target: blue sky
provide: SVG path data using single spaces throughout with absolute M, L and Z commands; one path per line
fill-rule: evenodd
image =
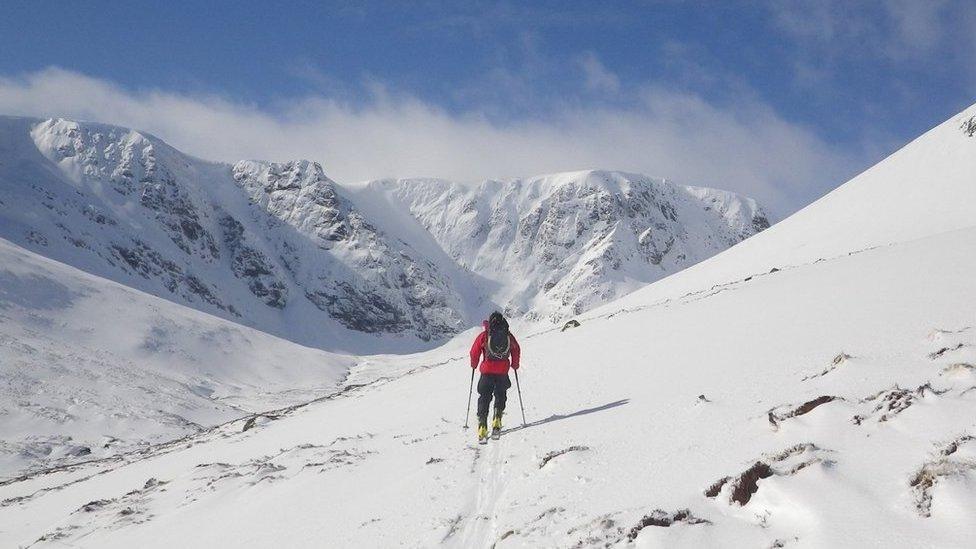
M 472 180 L 594 167 L 629 170 L 750 193 L 783 214 L 797 209 L 973 102 L 976 94 L 976 8 L 972 3 L 948 1 L 748 2 L 319 3 L 211 2 L 186 4 L 6 2 L 0 24 L 0 113 L 79 117 L 134 126 L 157 134 L 188 152 L 213 159 L 314 157 L 340 182 L 386 176 L 438 176 Z

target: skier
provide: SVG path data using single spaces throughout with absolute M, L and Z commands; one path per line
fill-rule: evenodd
M 501 433 L 501 420 L 506 404 L 506 390 L 512 386 L 508 374 L 509 368 L 519 369 L 520 363 L 520 347 L 515 337 L 509 331 L 508 322 L 500 312 L 494 311 L 483 324 L 484 330 L 476 337 L 470 350 L 471 369 L 479 368 L 481 376 L 478 382 L 478 443 L 485 443 L 488 435 L 487 422 L 488 409 L 493 397 L 495 401 L 491 435 L 493 439 L 498 439 Z

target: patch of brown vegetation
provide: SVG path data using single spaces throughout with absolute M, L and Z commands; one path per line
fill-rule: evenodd
M 942 478 L 957 476 L 964 476 L 976 470 L 976 462 L 969 460 L 958 460 L 949 458 L 958 451 L 959 446 L 976 440 L 973 435 L 963 435 L 945 444 L 937 453 L 937 457 L 924 463 L 908 482 L 914 496 L 916 509 L 920 515 L 927 518 L 931 516 L 931 509 L 933 501 L 932 490 Z
M 713 498 L 717 497 L 726 485 L 731 485 L 729 496 L 730 503 L 747 504 L 758 490 L 760 480 L 774 476 L 791 476 L 803 469 L 818 462 L 827 465 L 833 462 L 823 457 L 824 450 L 811 443 L 803 443 L 788 448 L 779 453 L 773 454 L 755 462 L 747 469 L 738 475 L 725 477 L 712 484 L 704 493 L 706 497 Z
M 578 451 L 586 451 L 590 448 L 586 446 L 575 445 L 570 447 L 560 450 L 550 452 L 542 457 L 539 467 L 540 469 L 542 468 L 553 459 L 568 453 Z
M 927 358 L 934 359 L 932 360 L 942 357 L 945 353 L 953 351 L 960 349 L 965 346 L 963 343 L 959 343 L 954 346 L 950 347 L 943 347 L 936 351 L 929 354 Z
M 930 394 L 937 396 L 946 393 L 948 389 L 939 390 L 932 388 L 930 381 L 914 389 L 902 389 L 896 385 L 894 388 L 880 391 L 861 400 L 864 403 L 877 401 L 876 405 L 871 412 L 865 415 L 855 415 L 852 419 L 854 424 L 861 425 L 865 419 L 880 413 L 877 422 L 885 422 L 912 406 L 916 400 Z
M 651 513 L 644 516 L 635 526 L 631 528 L 627 534 L 627 539 L 634 542 L 640 531 L 649 526 L 662 527 L 669 527 L 677 523 L 682 523 L 695 525 L 700 524 L 713 524 L 709 520 L 698 517 L 694 515 L 687 509 L 683 509 L 672 513 L 668 513 L 660 509 L 656 509 Z
M 768 463 L 757 461 L 750 467 L 740 475 L 733 485 L 730 500 L 741 505 L 747 504 L 751 498 L 758 490 L 758 480 L 772 476 L 774 472 Z
M 706 497 L 713 498 L 717 496 L 725 485 L 725 484 L 734 479 L 730 476 L 726 476 L 718 480 L 712 484 L 709 488 L 705 490 L 704 494 Z
M 819 373 L 807 376 L 801 379 L 802 382 L 824 376 L 841 366 L 854 357 L 842 351 L 834 357 L 829 365 L 824 370 Z
M 824 404 L 837 400 L 842 400 L 844 398 L 830 395 L 824 395 L 792 408 L 788 408 L 784 411 L 777 411 L 785 407 L 779 407 L 771 409 L 768 413 L 768 421 L 774 429 L 778 429 L 779 423 L 787 419 L 796 417 L 807 414 L 816 408 Z
M 944 367 L 940 373 L 942 375 L 964 374 L 964 373 L 976 371 L 976 365 L 961 362 L 959 363 L 955 363 L 948 366 Z

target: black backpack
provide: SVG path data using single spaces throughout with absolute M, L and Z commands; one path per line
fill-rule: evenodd
M 484 346 L 486 358 L 490 360 L 508 360 L 510 352 L 509 324 L 500 312 L 495 312 L 490 315 L 488 324 L 487 335 Z

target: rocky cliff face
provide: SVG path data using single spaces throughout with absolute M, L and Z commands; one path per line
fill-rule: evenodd
M 214 163 L 189 157 L 154 137 L 124 128 L 64 120 L 0 119 L 0 236 L 43 254 L 115 281 L 309 345 L 331 348 L 376 342 L 363 334 L 395 334 L 401 343 L 438 340 L 474 323 L 487 309 L 497 306 L 529 320 L 558 321 L 690 265 L 724 249 L 768 226 L 766 216 L 754 202 L 730 193 L 674 185 L 669 182 L 614 172 L 581 172 L 467 186 L 436 180 L 377 181 L 360 188 L 342 188 L 327 177 L 320 165 L 310 161 Z
M 320 165 L 306 161 L 282 163 L 240 162 L 234 166 L 207 162 L 184 155 L 154 137 L 123 128 L 61 120 L 38 120 L 0 118 L 0 186 L 3 190 L 0 208 L 0 236 L 112 280 L 310 345 L 330 347 L 353 332 L 399 335 L 408 340 L 430 341 L 451 335 L 464 326 L 460 298 L 448 277 L 404 243 L 376 229 L 324 174 Z
M 768 216 L 754 201 L 728 192 L 683 186 L 639 175 L 604 171 L 584 171 L 505 181 L 490 181 L 474 188 L 437 180 L 374 181 L 370 186 L 372 192 L 385 193 L 390 202 L 405 207 L 458 263 L 502 287 L 494 296 L 509 313 L 557 322 L 705 259 L 768 227 Z
M 233 166 L 233 176 L 253 204 L 314 246 L 314 250 L 292 246 L 283 246 L 282 259 L 293 279 L 301 282 L 304 297 L 318 308 L 351 329 L 373 333 L 398 333 L 411 331 L 423 339 L 440 338 L 452 334 L 464 324 L 459 312 L 460 300 L 449 280 L 408 246 L 391 235 L 380 232 L 348 200 L 340 195 L 334 182 L 327 178 L 319 164 L 306 161 L 275 163 L 243 161 Z
M 138 277 L 152 284 L 140 284 L 155 289 L 161 287 L 180 300 L 239 316 L 232 301 L 220 296 L 214 281 L 201 278 L 207 268 L 221 259 L 221 248 L 213 230 L 213 208 L 195 188 L 184 181 L 189 164 L 179 162 L 180 153 L 135 131 L 103 125 L 86 125 L 64 120 L 47 120 L 30 126 L 30 137 L 40 155 L 27 159 L 39 165 L 29 165 L 28 175 L 20 172 L 24 167 L 13 164 L 3 171 L 4 195 L 12 202 L 4 211 L 5 226 L 22 225 L 35 242 L 53 250 L 56 257 L 80 261 L 90 266 L 100 258 L 116 279 L 125 282 Z M 18 232 L 5 232 L 4 237 L 18 241 Z M 43 208 L 31 207 L 31 198 L 37 199 Z M 30 172 L 43 173 L 43 177 L 31 177 Z

